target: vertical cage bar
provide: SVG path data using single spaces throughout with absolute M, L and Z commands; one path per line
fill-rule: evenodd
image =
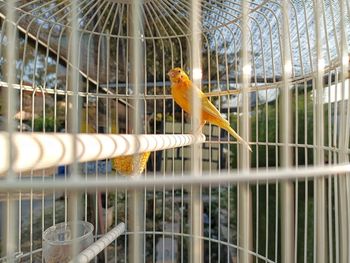
M 250 119 L 249 117 L 251 108 L 249 95 L 250 78 L 251 72 L 249 35 L 249 23 L 248 19 L 249 5 L 249 1 L 242 1 L 242 11 L 241 30 L 242 34 L 241 45 L 241 61 L 242 61 L 240 70 L 241 74 L 241 78 L 240 80 L 242 84 L 241 90 L 242 100 L 242 116 L 240 119 L 240 127 L 241 137 L 248 142 L 250 141 Z M 238 218 L 239 222 L 238 229 L 239 233 L 238 240 L 240 249 L 238 252 L 238 261 L 247 263 L 253 259 L 249 255 L 249 251 L 252 251 L 253 245 L 252 234 L 253 236 L 252 204 L 252 195 L 249 183 L 242 183 L 238 187 L 239 203 Z M 250 170 L 250 154 L 248 148 L 241 144 L 238 144 L 239 154 L 239 160 L 238 165 L 240 170 Z
M 280 149 L 281 167 L 288 167 L 292 166 L 293 160 L 293 151 L 290 145 L 292 141 L 292 114 L 291 107 L 292 101 L 290 80 L 292 72 L 292 65 L 290 49 L 289 26 L 289 19 L 290 5 L 289 1 L 283 1 L 282 6 L 282 15 L 283 19 L 282 24 L 282 65 L 283 65 L 281 94 L 279 106 L 280 108 L 279 120 L 280 138 L 282 145 Z M 281 182 L 281 189 L 280 191 L 281 197 L 281 250 L 282 262 L 290 263 L 294 261 L 293 244 L 294 246 L 294 199 L 293 195 L 294 189 L 292 181 Z
M 8 85 L 4 95 L 5 101 L 5 109 L 7 117 L 6 124 L 6 129 L 9 135 L 8 139 L 9 147 L 8 155 L 4 157 L 9 163 L 6 180 L 15 180 L 16 176 L 12 168 L 13 160 L 12 134 L 16 128 L 14 117 L 17 107 L 17 101 L 15 88 L 11 85 L 15 84 L 16 78 L 16 47 L 17 43 L 16 38 L 16 25 L 15 21 L 16 17 L 15 8 L 15 0 L 7 0 L 6 17 L 3 22 L 6 24 L 7 47 L 6 52 L 6 62 L 5 66 L 6 78 Z M 15 262 L 14 254 L 17 250 L 18 224 L 18 202 L 14 200 L 14 196 L 9 192 L 2 208 L 3 209 L 2 230 L 2 245 L 7 257 L 8 262 Z
M 77 134 L 79 131 L 79 115 L 80 117 L 78 92 L 79 90 L 79 73 L 78 69 L 79 65 L 79 54 L 78 19 L 78 4 L 77 0 L 71 0 L 71 10 L 70 14 L 71 24 L 71 29 L 69 43 L 69 56 L 68 58 L 71 64 L 68 73 L 68 87 L 72 92 L 70 100 L 72 107 L 69 112 L 69 127 L 68 131 L 72 134 L 72 146 L 73 156 L 77 156 Z M 72 229 L 72 236 L 74 240 L 72 247 L 72 259 L 79 253 L 78 243 L 76 238 L 78 234 L 77 225 L 75 224 L 79 219 L 81 206 L 79 200 L 80 192 L 68 192 L 68 198 L 69 220 L 73 222 Z M 71 166 L 70 165 L 71 172 L 69 180 L 79 180 L 78 164 L 75 159 Z
M 144 88 L 141 86 L 144 82 L 142 79 L 144 75 L 143 73 L 143 65 L 145 65 L 143 58 L 143 50 L 144 46 L 142 42 L 142 8 L 143 0 L 132 0 L 130 8 L 130 15 L 128 21 L 131 26 L 131 39 L 129 56 L 131 69 L 131 75 L 130 82 L 132 86 L 133 94 L 137 96 L 141 96 L 144 92 Z M 131 262 L 140 263 L 144 261 L 144 254 L 143 250 L 144 246 L 144 240 L 142 236 L 143 229 L 144 205 L 144 192 L 140 189 L 131 189 L 128 194 L 129 196 L 127 206 L 128 204 L 128 229 L 131 233 L 129 236 L 129 241 L 128 260 Z M 134 106 L 131 125 L 133 131 L 132 132 L 136 134 L 140 134 L 145 132 L 144 127 L 145 116 L 144 107 L 142 104 L 142 99 L 138 97 L 133 102 Z M 137 162 L 137 158 L 134 158 L 133 162 Z M 137 167 L 137 163 L 134 163 L 133 167 Z M 132 176 L 142 176 L 139 174 L 135 174 Z
M 203 262 L 203 241 L 201 238 L 203 235 L 203 225 L 202 218 L 203 214 L 202 191 L 201 186 L 191 186 L 190 191 L 191 195 L 190 200 L 190 217 L 191 237 L 190 260 L 191 263 L 199 262 Z M 191 34 L 191 44 L 190 63 L 192 66 L 192 73 L 193 85 L 201 89 L 202 74 L 201 61 L 202 50 L 201 27 L 201 0 L 191 0 L 190 26 Z M 201 101 L 195 89 L 192 89 L 192 130 L 194 135 L 197 136 L 202 127 L 201 114 Z M 191 146 L 191 171 L 194 176 L 202 176 L 202 167 L 201 144 L 195 144 Z
M 315 33 L 316 61 L 315 88 L 313 89 L 316 95 L 316 98 L 314 102 L 316 104 L 314 108 L 316 111 L 314 115 L 316 123 L 314 133 L 314 144 L 315 164 L 319 166 L 324 166 L 324 160 L 323 146 L 324 138 L 324 121 L 323 98 L 323 85 L 324 63 L 322 45 L 323 34 L 322 36 L 321 24 L 322 6 L 319 0 L 314 0 Z M 315 213 L 316 228 L 315 235 L 316 249 L 314 257 L 317 262 L 326 262 L 326 225 L 325 218 L 326 220 L 325 199 L 326 195 L 325 188 L 325 178 L 320 178 L 315 181 L 314 186 L 316 191 L 314 195 L 316 214 Z
M 349 161 L 349 157 L 345 153 L 348 148 L 348 144 L 344 144 L 349 140 L 345 138 L 346 130 L 346 124 L 349 120 L 345 120 L 345 90 L 349 88 L 345 81 L 348 77 L 349 64 L 348 47 L 347 41 L 346 22 L 347 14 L 345 6 L 345 1 L 340 1 L 340 26 L 341 30 L 340 45 L 340 54 L 339 58 L 340 66 L 340 81 L 339 104 L 337 98 L 335 103 L 339 106 L 339 114 L 340 116 L 338 133 L 339 133 L 339 143 L 338 146 L 340 150 L 339 157 L 338 161 L 341 163 Z M 349 217 L 347 207 L 347 201 L 345 197 L 347 196 L 346 181 L 346 177 L 343 176 L 338 179 L 339 187 L 338 186 L 339 195 L 339 239 L 340 237 L 339 246 L 340 244 L 339 252 L 340 262 L 349 262 L 350 257 L 348 247 L 349 242 L 350 238 L 348 233 L 349 229 L 348 220 L 349 222 Z M 338 134 L 335 134 L 336 137 Z

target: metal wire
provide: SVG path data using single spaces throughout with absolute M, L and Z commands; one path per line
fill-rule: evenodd
M 348 262 L 350 246 L 350 197 L 349 162 L 350 112 L 348 63 L 350 29 L 348 1 L 338 0 L 309 1 L 305 0 L 276 1 L 208 0 L 197 1 L 175 0 L 80 0 L 0 0 L 0 131 L 0 162 L 1 260 L 35 262 L 42 260 L 42 234 L 46 228 L 57 223 L 80 219 L 93 223 L 95 240 L 122 221 L 129 225 L 128 230 L 96 257 L 95 262 L 335 262 Z M 184 135 L 195 132 L 201 106 L 196 99 L 193 103 L 195 111 L 191 117 L 178 107 L 172 99 L 167 71 L 178 66 L 184 69 L 241 136 L 248 140 L 253 150 L 250 154 L 220 128 L 208 123 L 202 128 L 206 139 L 196 140 L 197 135 Z M 113 157 L 153 150 L 143 174 L 126 177 L 115 170 Z M 145 134 L 141 143 L 132 143 L 136 136 L 130 134 Z M 79 249 L 76 242 L 74 255 Z

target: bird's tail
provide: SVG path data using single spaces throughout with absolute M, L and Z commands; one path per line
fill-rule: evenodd
M 252 151 L 252 150 L 249 144 L 240 136 L 235 132 L 233 128 L 230 127 L 228 123 L 227 125 L 224 125 L 223 128 L 225 128 L 236 140 L 237 138 L 237 141 L 243 144 L 248 148 L 251 153 Z

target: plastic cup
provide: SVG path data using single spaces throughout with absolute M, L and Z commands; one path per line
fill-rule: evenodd
M 43 254 L 44 262 L 49 263 L 62 263 L 69 262 L 71 259 L 73 246 L 73 242 L 76 242 L 77 246 L 78 252 L 81 252 L 93 243 L 93 235 L 92 233 L 94 229 L 93 225 L 91 223 L 83 221 L 74 222 L 60 223 L 50 227 L 44 231 L 43 236 Z M 75 224 L 77 235 L 75 239 L 73 239 L 73 224 Z

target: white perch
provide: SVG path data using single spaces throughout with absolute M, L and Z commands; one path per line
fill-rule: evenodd
M 97 241 L 84 250 L 80 253 L 78 255 L 75 259 L 69 262 L 71 263 L 75 262 L 80 263 L 88 263 L 102 251 L 111 243 L 122 234 L 125 232 L 125 224 L 123 223 L 118 224 L 118 225 L 103 236 Z
M 128 155 L 150 151 L 155 151 L 190 145 L 196 143 L 201 143 L 205 141 L 205 135 L 200 135 L 196 136 L 190 135 L 178 135 L 174 134 L 162 135 L 126 135 L 104 134 L 77 134 L 75 141 L 73 135 L 64 133 L 14 133 L 12 136 L 12 144 L 14 156 L 12 169 L 16 172 L 20 172 L 48 168 L 54 166 L 70 164 L 74 162 L 84 162 L 119 157 L 117 156 Z M 0 132 L 0 174 L 5 173 L 9 168 L 9 135 L 5 132 Z M 76 142 L 76 155 L 73 149 L 74 142 Z

